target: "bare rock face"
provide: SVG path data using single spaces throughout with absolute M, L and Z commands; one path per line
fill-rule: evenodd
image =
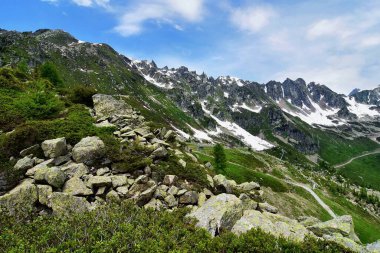
M 59 138 L 50 140 L 45 140 L 41 145 L 41 147 L 44 153 L 45 157 L 52 158 L 54 158 L 65 155 L 67 153 L 67 149 L 66 140 L 63 136 L 63 138 Z
M 84 163 L 90 165 L 94 163 L 97 160 L 101 158 L 105 155 L 105 146 L 104 142 L 98 137 L 95 136 L 91 137 L 87 137 L 83 138 L 80 142 L 75 145 L 72 151 L 72 155 L 74 160 L 79 163 Z

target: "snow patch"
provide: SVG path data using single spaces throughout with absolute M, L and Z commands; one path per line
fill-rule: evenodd
M 380 115 L 376 110 L 372 110 L 370 109 L 371 105 L 364 104 L 358 103 L 356 101 L 353 97 L 349 98 L 345 97 L 346 102 L 349 104 L 348 109 L 350 112 L 355 114 L 360 118 L 367 116 L 373 117 L 378 116 Z
M 262 109 L 262 106 L 255 106 L 254 108 L 247 106 L 244 102 L 243 105 L 238 106 L 244 109 L 248 110 L 255 113 L 260 113 Z
M 208 136 L 208 134 L 206 132 L 196 129 L 192 127 L 188 124 L 187 124 L 190 129 L 194 132 L 194 135 L 193 135 L 196 139 L 203 140 L 211 142 L 213 142 L 212 138 Z

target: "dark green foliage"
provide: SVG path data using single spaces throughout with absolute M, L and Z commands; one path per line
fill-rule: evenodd
M 39 69 L 39 74 L 41 78 L 44 78 L 48 80 L 55 86 L 59 86 L 63 82 L 61 77 L 58 71 L 56 66 L 52 63 L 50 62 L 46 62 L 40 66 Z
M 9 68 L 0 68 L 0 88 L 20 88 L 21 84 L 21 82 L 16 76 L 16 72 L 18 72 L 14 70 Z
M 70 89 L 70 92 L 68 96 L 69 100 L 74 103 L 78 103 L 86 105 L 90 107 L 94 107 L 93 106 L 92 96 L 96 94 L 97 92 L 95 88 L 87 86 L 79 85 L 81 86 L 75 86 L 74 88 Z
M 19 220 L 12 218 L 0 216 L 0 249 L 4 252 L 198 252 L 305 252 L 350 252 L 333 243 L 319 241 L 312 238 L 307 238 L 304 243 L 300 244 L 277 238 L 258 230 L 252 230 L 239 237 L 229 232 L 224 232 L 218 237 L 212 238 L 205 230 L 194 227 L 194 221 L 190 221 L 184 218 L 186 212 L 184 208 L 173 212 L 157 211 L 141 209 L 131 204 L 123 204 L 119 206 L 106 206 L 92 212 L 81 214 L 74 214 L 68 217 L 41 217 L 35 218 L 31 221 Z
M 52 118 L 57 116 L 61 110 L 63 110 L 64 106 L 63 102 L 57 97 L 56 97 L 54 93 L 47 91 L 30 91 L 22 94 L 14 103 L 15 106 L 18 110 L 25 118 L 30 119 L 45 119 Z
M 214 146 L 213 151 L 214 158 L 215 164 L 215 168 L 218 173 L 222 173 L 226 168 L 226 157 L 223 146 L 219 143 Z

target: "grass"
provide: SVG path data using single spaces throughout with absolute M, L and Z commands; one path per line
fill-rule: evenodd
M 354 223 L 355 231 L 358 236 L 363 243 L 371 243 L 379 239 L 380 239 L 380 220 L 371 215 L 364 210 L 360 207 L 355 205 L 348 201 L 345 197 L 339 196 L 329 196 L 318 190 L 314 190 L 318 195 L 326 204 L 330 206 L 337 215 L 346 215 L 348 214 L 352 216 Z
M 361 186 L 371 188 L 376 190 L 380 190 L 380 154 L 376 154 L 372 155 L 366 156 L 354 160 L 349 164 L 344 167 L 339 169 L 338 173 L 347 178 L 352 182 Z

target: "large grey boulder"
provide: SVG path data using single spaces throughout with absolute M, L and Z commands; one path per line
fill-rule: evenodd
M 258 211 L 254 210 L 246 210 L 243 215 L 235 224 L 231 230 L 234 233 L 239 235 L 248 231 L 254 228 L 258 228 L 265 232 L 269 233 L 277 237 L 283 237 L 294 241 L 301 242 L 303 241 L 306 235 L 311 233 L 303 226 L 296 221 L 283 216 L 269 213 L 262 213 Z
M 367 245 L 366 248 L 367 251 L 371 253 L 376 253 L 380 252 L 380 240 L 379 240 L 375 242 Z
M 196 219 L 199 221 L 195 224 L 199 227 L 205 228 L 212 236 L 218 235 L 221 228 L 230 230 L 234 225 L 237 220 L 240 219 L 243 213 L 241 202 L 241 200 L 234 195 L 228 194 L 221 194 L 219 195 L 213 196 L 209 199 L 200 207 L 194 211 L 191 212 L 188 216 Z
M 70 162 L 68 163 L 63 165 L 59 167 L 66 175 L 70 178 L 76 177 L 79 178 L 89 173 L 89 169 L 88 168 L 85 164 L 81 163 Z
M 87 182 L 87 186 L 90 188 L 99 187 L 107 186 L 111 186 L 112 185 L 112 181 L 111 177 L 101 176 L 92 176 L 94 177 L 90 177 Z
M 348 237 L 354 240 L 358 240 L 358 239 L 354 231 L 354 227 L 352 217 L 349 215 L 343 215 L 345 216 L 340 216 L 333 219 L 325 222 L 321 222 L 308 227 L 308 229 L 318 236 L 329 235 L 338 234 L 338 233 L 345 237 Z
M 105 146 L 104 142 L 98 137 L 95 136 L 91 137 L 87 137 L 83 138 L 80 142 L 75 145 L 72 151 L 72 155 L 74 160 L 79 163 L 84 163 L 90 165 L 94 163 L 97 160 L 101 158 L 105 155 Z
M 66 140 L 64 137 L 62 138 L 53 139 L 49 140 L 45 140 L 41 145 L 41 147 L 44 153 L 45 157 L 52 158 L 54 158 L 65 155 L 67 153 L 67 149 Z
M 51 207 L 50 206 L 50 198 L 53 192 L 52 187 L 48 185 L 37 185 L 38 193 L 38 199 L 39 203 L 43 205 Z
M 213 179 L 215 187 L 216 187 L 218 191 L 225 193 L 232 193 L 234 189 L 235 189 L 237 185 L 235 181 L 233 180 L 228 180 L 224 175 L 218 174 L 219 175 L 215 175 Z
M 253 190 L 260 190 L 260 185 L 258 183 L 254 182 L 243 182 L 245 183 L 239 184 L 235 186 L 236 190 L 243 192 L 249 192 Z
M 336 243 L 346 248 L 351 250 L 353 252 L 359 252 L 361 253 L 368 252 L 364 247 L 357 243 L 353 240 L 343 236 L 339 233 L 334 233 L 330 235 L 324 235 L 323 238 L 324 240 Z M 380 251 L 373 251 L 377 253 L 380 252 Z
M 66 180 L 66 176 L 64 172 L 59 169 L 61 168 L 55 167 L 48 167 L 44 166 L 46 167 L 41 167 L 35 171 L 34 178 L 37 182 L 45 182 L 52 186 L 56 188 L 61 188 L 65 182 Z
M 18 171 L 23 171 L 25 173 L 26 171 L 34 166 L 34 159 L 33 159 L 29 157 L 25 157 L 21 159 L 17 161 L 18 162 L 14 165 L 14 169 Z
M 114 96 L 101 94 L 97 94 L 92 97 L 94 105 L 94 108 L 96 115 L 98 118 L 103 117 L 110 117 L 114 115 L 131 115 L 133 111 L 129 105 L 123 101 L 122 96 Z
M 65 183 L 63 190 L 64 193 L 70 194 L 74 196 L 87 196 L 93 194 L 93 192 L 91 189 L 87 188 L 85 184 L 80 178 L 74 177 L 70 179 Z
M 26 179 L 9 192 L 2 196 L 0 196 L 0 213 L 3 212 L 12 215 L 16 213 L 20 213 L 27 212 L 31 211 L 38 200 L 38 196 L 37 187 L 33 184 L 33 180 L 29 179 Z
M 187 192 L 181 196 L 180 195 L 179 202 L 181 204 L 192 205 L 196 205 L 198 202 L 198 193 L 194 191 L 189 191 Z
M 73 195 L 59 192 L 53 192 L 51 196 L 51 207 L 53 210 L 53 214 L 58 215 L 69 215 L 73 213 L 78 213 L 85 212 L 89 210 L 91 206 L 87 201 L 85 198 L 72 196 Z

